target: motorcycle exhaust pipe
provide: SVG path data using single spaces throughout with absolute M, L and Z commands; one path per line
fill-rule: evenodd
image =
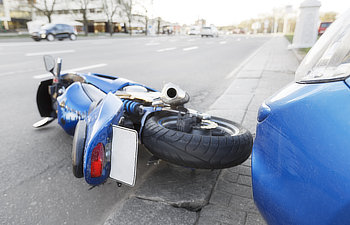
M 172 106 L 177 106 L 182 105 L 186 103 L 190 100 L 189 94 L 185 91 L 183 90 L 177 85 L 170 83 L 166 83 L 161 92 L 161 99 L 163 102 Z

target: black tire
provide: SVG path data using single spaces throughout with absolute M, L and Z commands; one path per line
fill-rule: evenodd
M 86 128 L 87 126 L 85 121 L 83 120 L 79 120 L 76 126 L 73 140 L 72 153 L 72 168 L 74 176 L 78 178 L 82 178 L 84 176 L 83 171 L 83 159 L 85 143 L 86 135 Z
M 46 38 L 48 42 L 49 41 L 54 41 L 55 37 L 53 34 L 48 34 Z
M 74 34 L 70 34 L 69 37 L 70 40 L 75 41 L 77 38 L 78 37 Z
M 212 117 L 211 120 L 219 125 L 216 132 L 221 134 L 203 134 L 194 132 L 188 133 L 182 132 L 168 124 L 174 123 L 177 119 L 177 114 L 168 112 L 157 112 L 146 121 L 142 134 L 142 140 L 144 144 L 149 150 L 153 154 L 159 158 L 178 165 L 194 168 L 207 169 L 219 169 L 231 167 L 241 164 L 250 156 L 252 149 L 253 141 L 251 133 L 240 125 L 231 121 L 216 117 Z

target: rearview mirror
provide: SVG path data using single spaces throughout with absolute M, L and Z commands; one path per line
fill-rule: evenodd
M 44 55 L 43 57 L 46 70 L 49 72 L 53 73 L 55 65 L 55 61 L 53 57 L 49 55 Z

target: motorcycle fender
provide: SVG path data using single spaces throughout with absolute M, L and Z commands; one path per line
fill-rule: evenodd
M 111 152 L 113 133 L 113 125 L 118 125 L 121 118 L 123 114 L 123 102 L 116 96 L 109 92 L 91 113 L 86 117 L 87 126 L 85 146 L 84 155 L 84 175 L 86 182 L 92 185 L 98 185 L 103 183 L 109 177 L 111 168 Z M 102 174 L 100 177 L 91 177 L 91 163 L 92 153 L 94 149 L 99 143 L 103 143 L 105 154 L 105 159 L 103 163 Z
M 41 82 L 38 88 L 36 98 L 37 105 L 39 112 L 42 117 L 51 117 L 55 118 L 58 116 L 57 115 L 52 104 L 52 100 L 49 91 L 49 87 L 52 85 L 53 79 L 49 79 Z

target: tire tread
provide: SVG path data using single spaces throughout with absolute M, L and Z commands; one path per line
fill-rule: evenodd
M 236 123 L 220 118 L 214 118 L 236 126 L 239 130 L 238 134 L 231 136 L 204 136 L 196 134 L 190 134 L 179 131 L 171 130 L 161 126 L 158 122 L 161 117 L 169 116 L 169 113 L 163 112 L 156 113 L 147 120 L 142 135 L 142 141 L 152 154 L 166 161 L 176 164 L 193 168 L 212 169 L 219 169 L 226 168 L 238 165 L 242 163 L 250 156 L 253 142 L 250 132 Z

